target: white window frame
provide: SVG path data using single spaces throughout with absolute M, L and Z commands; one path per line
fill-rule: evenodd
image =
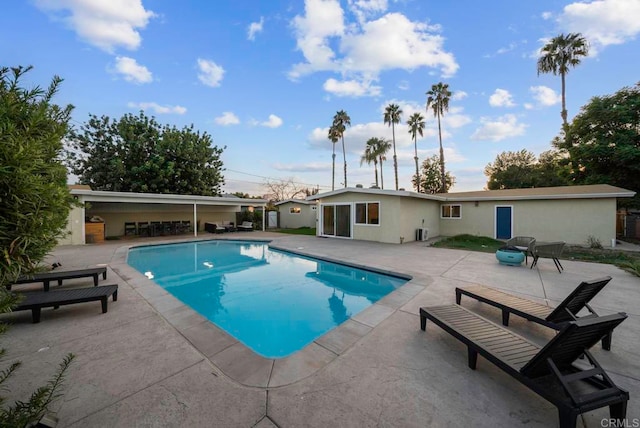
M 331 202 L 327 203 L 322 203 L 319 205 L 320 209 L 318 211 L 318 217 L 317 221 L 319 230 L 317 233 L 319 237 L 320 236 L 338 239 L 353 239 L 354 232 L 354 228 L 355 206 L 353 203 L 343 202 Z M 331 206 L 335 207 L 340 206 L 350 206 L 350 236 L 327 235 L 320 232 L 324 231 L 324 206 Z M 336 228 L 335 217 L 334 219 L 334 233 Z
M 381 219 L 381 205 L 380 201 L 358 201 L 353 203 L 353 226 L 360 226 L 379 227 L 382 222 Z M 368 206 L 365 207 L 365 211 L 367 223 L 357 223 L 357 204 L 363 204 L 367 205 L 370 204 L 374 204 L 374 203 L 378 204 L 378 224 L 368 223 Z
M 301 208 L 302 207 L 292 206 L 289 209 L 289 214 L 294 215 L 300 215 L 302 211 Z M 293 210 L 298 210 L 298 212 L 294 212 Z
M 458 220 L 462 218 L 462 204 L 442 204 L 440 207 L 440 217 L 441 219 L 452 220 Z M 450 207 L 458 206 L 460 215 L 457 217 L 450 216 L 446 218 L 443 214 L 443 208 L 447 206 Z M 451 214 L 453 211 L 451 208 L 450 210 Z

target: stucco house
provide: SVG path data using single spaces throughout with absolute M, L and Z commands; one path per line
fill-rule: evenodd
M 274 204 L 278 209 L 279 213 L 279 227 L 284 228 L 292 228 L 308 227 L 312 228 L 316 227 L 317 217 L 317 206 L 314 201 L 298 199 L 288 199 Z
M 306 199 L 318 204 L 318 236 L 395 243 L 409 242 L 417 239 L 464 234 L 487 236 L 499 239 L 508 239 L 514 236 L 533 236 L 540 241 L 564 241 L 569 244 L 584 245 L 590 237 L 598 240 L 604 247 L 611 246 L 616 236 L 616 199 L 633 197 L 636 192 L 608 185 L 569 186 L 451 193 L 430 195 L 407 191 L 355 188 L 346 188 L 312 196 Z
M 236 222 L 236 213 L 247 207 L 264 211 L 267 201 L 263 199 L 246 199 L 235 197 L 214 197 L 190 195 L 162 194 L 104 191 L 95 191 L 84 185 L 71 185 L 70 190 L 71 195 L 82 204 L 71 209 L 69 216 L 66 236 L 59 241 L 60 245 L 74 245 L 87 243 L 87 231 L 99 225 L 86 220 L 99 219 L 103 229 L 99 232 L 106 237 L 125 236 L 125 223 L 154 222 L 189 222 L 194 235 L 203 230 L 205 222 L 220 223 Z

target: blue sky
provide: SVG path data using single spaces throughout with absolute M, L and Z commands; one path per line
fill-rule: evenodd
M 400 187 L 411 188 L 410 179 L 414 172 L 413 143 L 404 124 L 412 112 L 421 111 L 428 121 L 424 137 L 417 140 L 420 160 L 438 152 L 437 121 L 425 111 L 426 93 L 438 81 L 446 82 L 455 95 L 443 120 L 445 162 L 457 181 L 452 191 L 480 190 L 487 184 L 482 169 L 502 151 L 528 149 L 538 154 L 551 148 L 550 142 L 560 129 L 560 77 L 536 74 L 537 53 L 546 40 L 561 33 L 580 32 L 590 41 L 591 55 L 567 75 L 567 108 L 570 120 L 592 96 L 609 94 L 640 81 L 640 0 L 559 1 L 463 0 L 454 2 L 429 0 L 182 1 L 164 0 L 37 0 L 6 2 L 0 15 L 0 56 L 3 66 L 34 65 L 28 84 L 47 85 L 54 73 L 66 79 L 55 101 L 74 104 L 73 122 L 77 127 L 92 114 L 116 117 L 141 110 L 167 124 L 189 125 L 211 134 L 216 145 L 224 146 L 225 191 L 263 195 L 265 177 L 274 180 L 292 180 L 302 186 L 331 190 L 331 144 L 326 134 L 335 112 L 342 109 L 350 115 L 352 125 L 345 134 L 349 185 L 374 183 L 373 167 L 359 164 L 366 141 L 372 137 L 391 138 L 391 129 L 383 123 L 383 108 L 393 101 L 403 108 L 402 125 L 396 127 Z M 391 155 L 384 165 L 385 188 L 394 188 Z M 338 143 L 336 162 L 336 187 L 342 187 L 342 154 Z

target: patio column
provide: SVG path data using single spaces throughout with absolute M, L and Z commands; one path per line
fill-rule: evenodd
M 194 202 L 193 207 L 193 223 L 194 233 L 194 237 L 197 237 L 197 202 Z
M 262 215 L 263 219 L 262 226 L 262 230 L 264 233 L 265 229 L 265 224 L 268 219 L 266 217 L 266 206 L 264 203 L 262 206 Z

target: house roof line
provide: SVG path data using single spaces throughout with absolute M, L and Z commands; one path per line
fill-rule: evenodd
M 309 200 L 303 199 L 288 199 L 274 203 L 275 206 L 281 205 L 287 203 L 298 203 L 306 205 L 310 205 L 314 203 L 313 202 Z
M 255 199 L 239 198 L 193 195 L 163 194 L 128 192 L 106 191 L 98 191 L 72 188 L 70 191 L 71 195 L 78 196 L 82 196 L 83 201 L 105 202 L 154 203 L 185 204 L 218 205 L 241 205 L 250 206 L 254 205 L 263 206 L 268 202 L 264 199 Z

